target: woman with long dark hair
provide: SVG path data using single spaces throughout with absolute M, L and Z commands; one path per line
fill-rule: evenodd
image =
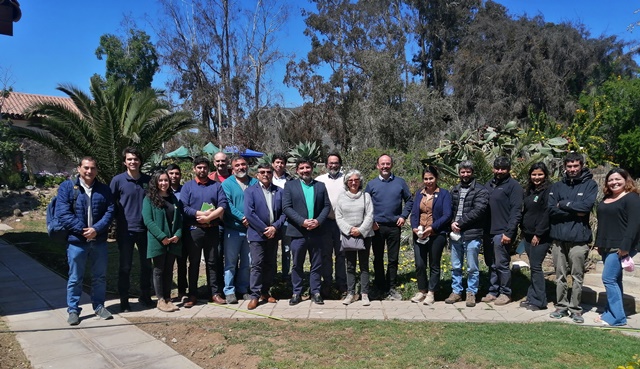
M 605 177 L 604 196 L 597 209 L 598 226 L 595 243 L 603 260 L 604 266 L 602 273 L 602 280 L 605 287 L 607 298 L 607 305 L 604 312 L 594 320 L 598 324 L 614 326 L 626 325 L 627 321 L 623 305 L 622 267 L 621 262 L 624 258 L 631 257 L 636 253 L 635 249 L 640 239 L 640 198 L 634 181 L 626 170 L 619 168 L 614 168 L 609 171 Z
M 550 186 L 549 171 L 544 163 L 539 162 L 532 165 L 528 172 L 528 183 L 525 191 L 524 206 L 521 224 L 522 236 L 526 252 L 529 258 L 531 275 L 531 283 L 528 289 L 526 300 L 520 303 L 520 306 L 535 311 L 547 308 L 547 303 L 545 281 L 542 265 L 550 246 L 551 242 L 549 235 L 549 217 L 548 198 Z
M 416 192 L 410 219 L 413 232 L 413 241 L 417 281 L 419 290 L 410 300 L 415 303 L 424 302 L 425 306 L 435 303 L 435 291 L 439 288 L 441 259 L 446 242 L 446 236 L 449 231 L 452 215 L 451 195 L 448 191 L 439 187 L 437 182 L 438 172 L 436 168 L 430 165 L 423 170 L 422 177 L 424 187 Z M 427 279 L 427 264 L 429 268 L 429 276 Z
M 170 180 L 168 174 L 164 171 L 157 171 L 151 178 L 147 194 L 143 202 L 142 214 L 147 231 L 147 238 L 148 242 L 147 255 L 153 262 L 153 280 L 156 295 L 158 299 L 157 304 L 158 309 L 165 312 L 171 312 L 179 309 L 171 302 L 171 291 L 173 266 L 176 258 L 182 254 L 182 206 L 170 189 Z

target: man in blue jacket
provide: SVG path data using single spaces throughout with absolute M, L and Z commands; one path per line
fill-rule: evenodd
M 550 317 L 557 319 L 571 315 L 571 319 L 576 323 L 583 323 L 584 319 L 582 315 L 581 300 L 585 261 L 589 251 L 589 244 L 592 240 L 592 232 L 589 221 L 590 212 L 596 200 L 598 189 L 590 171 L 584 167 L 584 157 L 580 154 L 571 151 L 564 159 L 565 172 L 562 180 L 553 184 L 550 190 L 548 200 L 550 219 L 550 236 L 552 240 L 552 253 L 556 274 L 556 295 L 557 299 L 555 312 L 550 313 Z M 572 278 L 572 293 L 570 299 L 568 295 L 567 275 L 570 271 Z
M 251 293 L 251 298 L 247 306 L 250 311 L 258 306 L 259 301 L 275 303 L 276 299 L 271 296 L 269 291 L 273 284 L 277 267 L 277 256 L 278 242 L 285 219 L 285 215 L 282 211 L 282 189 L 272 183 L 273 172 L 270 164 L 259 164 L 257 177 L 259 182 L 247 188 L 244 194 L 244 213 L 249 225 L 247 232 L 251 257 L 250 289 Z
M 88 260 L 92 273 L 91 296 L 93 309 L 98 317 L 104 319 L 113 319 L 112 314 L 104 307 L 106 291 L 106 277 L 108 257 L 107 244 L 108 229 L 114 215 L 114 205 L 112 195 L 108 186 L 95 180 L 98 172 L 95 158 L 83 157 L 78 167 L 78 177 L 65 181 L 60 185 L 55 210 L 56 215 L 65 229 L 69 231 L 67 251 L 67 258 L 69 265 L 69 276 L 67 286 L 68 324 L 73 325 L 78 325 L 80 312 L 79 301 L 81 297 L 83 280 L 86 265 Z
M 293 295 L 289 302 L 290 305 L 295 305 L 301 302 L 304 261 L 308 250 L 310 261 L 310 287 L 312 300 L 317 304 L 325 304 L 320 292 L 321 284 L 322 254 L 322 244 L 324 237 L 320 227 L 326 219 L 331 209 L 331 204 L 324 184 L 312 179 L 313 164 L 312 160 L 301 158 L 296 163 L 296 172 L 300 179 L 286 182 L 283 197 L 283 211 L 287 216 L 289 223 L 287 233 L 291 238 L 292 266 L 292 277 Z

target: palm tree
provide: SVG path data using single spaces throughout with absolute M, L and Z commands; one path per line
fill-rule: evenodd
M 56 88 L 72 98 L 73 106 L 51 103 L 41 103 L 32 105 L 27 112 L 32 121 L 29 128 L 13 127 L 17 135 L 35 141 L 76 162 L 84 156 L 93 156 L 98 161 L 99 167 L 98 179 L 106 183 L 115 175 L 123 170 L 122 150 L 128 146 L 134 146 L 139 149 L 144 158 L 148 158 L 162 147 L 163 143 L 181 131 L 196 126 L 191 113 L 183 111 L 171 112 L 167 103 L 160 100 L 161 94 L 158 90 L 148 89 L 137 92 L 132 86 L 122 83 L 117 84 L 114 88 L 102 89 L 96 81 L 91 81 L 91 96 L 71 85 L 60 85 Z

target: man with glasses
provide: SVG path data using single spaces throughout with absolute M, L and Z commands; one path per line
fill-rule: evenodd
M 252 310 L 256 308 L 260 302 L 265 303 L 274 303 L 277 301 L 270 294 L 270 289 L 273 285 L 277 267 L 277 254 L 278 240 L 281 236 L 281 230 L 286 217 L 282 211 L 282 189 L 272 183 L 273 173 L 269 164 L 262 163 L 258 167 L 258 183 L 247 188 L 244 194 L 244 213 L 249 225 L 247 233 L 251 258 L 250 289 L 251 297 L 246 309 Z

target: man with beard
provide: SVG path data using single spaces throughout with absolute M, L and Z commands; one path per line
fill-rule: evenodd
M 484 253 L 485 263 L 489 266 L 490 278 L 490 285 L 488 294 L 483 298 L 482 302 L 494 302 L 494 305 L 505 305 L 511 302 L 511 284 L 510 251 L 513 242 L 516 238 L 518 226 L 520 222 L 523 196 L 523 190 L 519 183 L 510 176 L 511 162 L 507 157 L 497 157 L 494 162 L 493 167 L 494 178 L 485 185 L 489 193 L 489 205 L 490 219 L 489 232 L 485 241 L 485 248 Z
M 218 239 L 219 235 L 218 224 L 227 206 L 227 200 L 220 183 L 210 180 L 208 176 L 210 163 L 208 159 L 203 157 L 195 157 L 194 162 L 194 179 L 184 184 L 181 195 L 181 201 L 184 206 L 184 221 L 191 229 L 183 240 L 188 250 L 189 267 L 188 272 L 188 283 L 189 287 L 188 298 L 184 305 L 185 308 L 192 308 L 197 302 L 198 278 L 201 256 L 204 250 L 206 269 L 207 284 L 211 294 L 211 301 L 218 304 L 222 304 L 226 302 L 220 295 L 221 291 L 217 268 L 219 256 L 218 251 Z
M 474 164 L 466 159 L 459 164 L 458 169 L 460 183 L 451 189 L 453 221 L 451 225 L 451 234 L 452 292 L 444 303 L 451 304 L 462 301 L 463 287 L 462 283 L 463 277 L 462 265 L 466 256 L 467 275 L 466 306 L 473 308 L 476 304 L 476 296 L 479 285 L 479 261 L 478 257 L 483 235 L 486 215 L 489 199 L 489 194 L 486 188 L 474 179 Z
M 585 263 L 589 250 L 589 244 L 592 240 L 592 232 L 589 221 L 589 215 L 595 203 L 598 189 L 591 173 L 584 165 L 584 156 L 571 151 L 564 159 L 565 172 L 562 180 L 553 184 L 550 190 L 548 200 L 550 215 L 550 236 L 552 240 L 552 253 L 556 274 L 556 291 L 557 301 L 555 311 L 549 314 L 551 318 L 560 319 L 570 315 L 574 323 L 584 323 L 581 305 L 580 307 Z M 568 295 L 567 274 L 570 268 L 572 279 L 572 293 L 570 299 Z
M 237 304 L 236 292 L 246 300 L 248 299 L 249 281 L 250 264 L 249 247 L 247 236 L 247 228 L 249 224 L 244 214 L 244 192 L 248 187 L 257 183 L 255 178 L 248 176 L 248 168 L 246 160 L 238 155 L 231 160 L 233 176 L 223 182 L 222 187 L 228 200 L 228 206 L 224 214 L 224 258 L 225 262 L 224 273 L 224 280 L 225 284 L 224 291 L 227 304 Z
M 341 171 L 342 161 L 341 156 L 336 152 L 332 152 L 327 156 L 326 163 L 327 173 L 316 177 L 316 180 L 325 184 L 332 207 L 332 208 L 323 226 L 326 238 L 322 252 L 322 272 L 323 284 L 322 293 L 325 298 L 329 297 L 331 290 L 334 260 L 333 257 L 335 253 L 335 279 L 337 287 L 341 294 L 346 293 L 347 289 L 346 282 L 346 271 L 345 256 L 341 248 L 340 232 L 335 219 L 334 209 L 339 195 L 346 190 L 344 188 L 343 174 Z
M 227 155 L 221 151 L 214 155 L 214 166 L 216 170 L 208 174 L 209 179 L 220 184 L 230 176 L 231 176 L 231 172 L 229 168 L 229 163 Z M 216 269 L 218 273 L 217 280 L 221 283 L 225 277 L 223 276 L 224 270 L 224 227 L 221 221 L 219 228 L 219 234 L 217 247 L 218 249 L 218 256 Z
M 140 263 L 140 289 L 141 293 L 138 300 L 144 307 L 151 307 L 155 306 L 151 299 L 151 287 L 152 269 L 151 260 L 147 258 L 147 232 L 142 217 L 142 203 L 151 177 L 141 172 L 142 159 L 140 151 L 133 147 L 126 147 L 122 154 L 126 171 L 113 177 L 110 186 L 116 206 L 117 241 L 119 252 L 118 292 L 120 296 L 120 312 L 127 312 L 131 311 L 129 300 L 130 276 L 133 263 L 133 255 L 135 246 L 137 246 Z
M 303 268 L 307 251 L 309 252 L 310 264 L 310 285 L 311 299 L 317 304 L 325 304 L 320 292 L 322 260 L 322 243 L 324 239 L 320 226 L 324 223 L 331 209 L 331 204 L 324 184 L 312 179 L 313 163 L 310 159 L 301 158 L 296 161 L 296 169 L 299 179 L 288 181 L 285 185 L 282 205 L 289 222 L 289 226 L 286 234 L 291 237 L 292 267 L 292 279 L 293 294 L 288 305 L 295 305 L 301 302 L 303 274 Z
M 377 168 L 379 172 L 379 176 L 368 182 L 365 191 L 370 194 L 374 208 L 374 224 L 373 228 L 375 232 L 372 242 L 372 246 L 374 257 L 374 263 L 375 284 L 379 292 L 386 294 L 388 300 L 402 300 L 402 296 L 396 289 L 400 244 L 401 229 L 410 213 L 413 205 L 413 197 L 405 180 L 392 174 L 393 160 L 388 154 L 382 154 L 377 161 Z M 384 254 L 385 242 L 387 247 L 388 268 L 385 276 L 384 265 Z

